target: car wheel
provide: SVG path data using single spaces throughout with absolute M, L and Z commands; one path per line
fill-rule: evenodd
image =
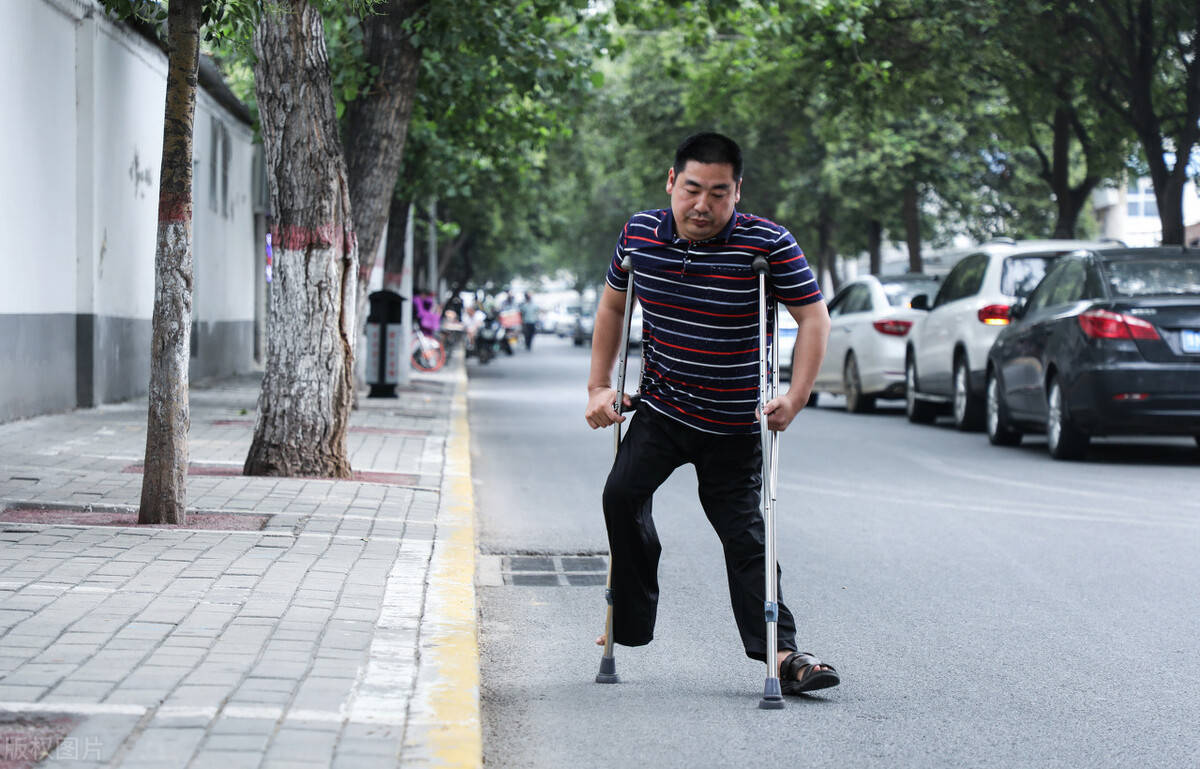
M 1047 430 L 1047 439 L 1050 455 L 1056 459 L 1081 459 L 1086 453 L 1089 442 L 1089 436 L 1079 430 L 1070 420 L 1066 402 L 1057 378 L 1051 381 L 1048 397 Z
M 1019 445 L 1023 437 L 1020 431 L 1013 429 L 1009 420 L 1006 407 L 1000 395 L 1000 385 L 998 377 L 994 371 L 989 371 L 986 388 L 986 410 L 985 421 L 988 438 L 992 445 L 1003 446 L 1015 446 Z
M 817 406 L 819 401 L 819 393 L 816 391 L 812 391 L 808 399 L 806 404 L 806 408 L 811 408 Z M 1198 442 L 1200 442 L 1200 437 L 1198 437 Z
M 965 357 L 959 356 L 954 365 L 953 398 L 953 416 L 955 426 L 962 431 L 972 431 L 977 430 L 982 426 L 984 414 L 984 405 L 981 398 L 970 391 L 969 370 Z
M 843 389 L 845 394 L 847 411 L 854 413 L 864 413 L 872 411 L 875 405 L 875 398 L 863 394 L 861 380 L 855 355 L 852 351 L 847 357 L 843 372 Z
M 918 391 L 917 387 L 918 383 L 915 361 L 910 357 L 906 362 L 905 376 L 906 384 L 906 414 L 909 421 L 913 423 L 930 423 L 936 418 L 936 411 L 934 405 L 917 397 Z

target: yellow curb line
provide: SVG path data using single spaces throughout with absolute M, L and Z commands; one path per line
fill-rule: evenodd
M 430 665 L 428 712 L 431 720 L 426 734 L 429 766 L 459 769 L 481 769 L 483 763 L 477 607 L 475 585 L 476 561 L 476 515 L 471 474 L 470 441 L 466 393 L 467 379 L 464 365 L 457 378 L 442 494 L 443 498 L 438 518 L 438 534 L 431 571 L 422 638 L 422 665 Z

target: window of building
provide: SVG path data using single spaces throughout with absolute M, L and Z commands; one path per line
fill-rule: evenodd
M 1152 185 L 1147 179 L 1134 179 L 1129 182 L 1127 193 L 1127 215 L 1131 217 L 1158 217 L 1157 203 Z
M 209 208 L 227 218 L 230 214 L 229 201 L 229 171 L 231 163 L 232 143 L 228 129 L 217 117 L 211 119 L 211 138 L 209 172 Z

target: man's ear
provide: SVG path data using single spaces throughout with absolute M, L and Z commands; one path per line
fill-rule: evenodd
M 734 199 L 734 204 L 739 203 L 740 199 L 742 180 L 739 179 L 736 183 L 733 197 Z
M 668 195 L 672 193 L 675 180 L 675 175 L 674 168 L 670 167 L 668 171 L 667 181 L 666 186 L 666 191 Z

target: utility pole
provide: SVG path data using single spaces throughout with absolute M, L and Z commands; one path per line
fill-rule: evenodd
M 433 197 L 428 201 L 427 216 L 427 288 L 437 302 L 441 300 L 438 283 L 437 234 L 437 198 Z
M 412 317 L 414 309 L 413 300 L 414 228 L 415 206 L 410 201 L 406 222 L 404 241 L 404 260 L 401 278 L 400 293 L 404 300 L 403 307 L 399 353 L 400 359 L 397 366 L 399 387 L 406 387 L 410 382 L 411 362 Z

